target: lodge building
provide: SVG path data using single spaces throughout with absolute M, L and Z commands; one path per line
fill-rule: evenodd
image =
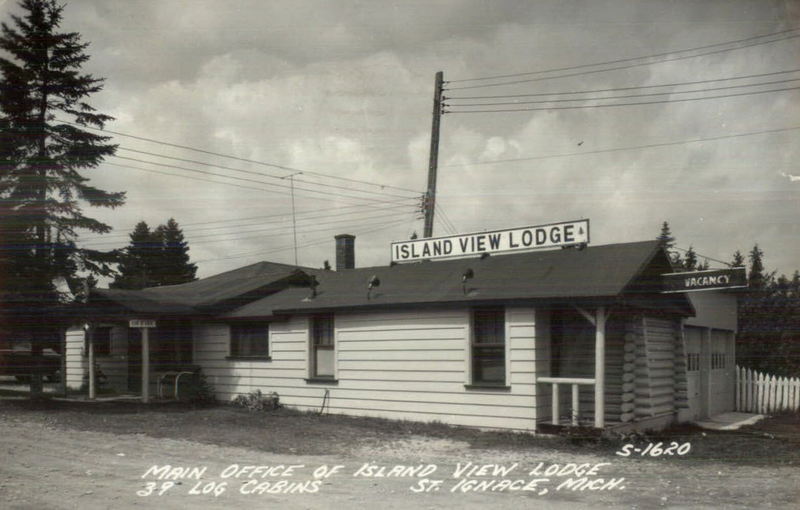
M 298 409 L 533 432 L 551 425 L 585 425 L 608 429 L 660 428 L 674 422 L 697 419 L 733 409 L 736 297 L 725 291 L 661 293 L 661 275 L 672 271 L 668 256 L 657 241 L 649 241 L 355 268 L 354 236 L 336 236 L 336 271 L 261 262 L 186 284 L 138 290 L 94 289 L 88 303 L 94 359 L 115 390 L 159 397 L 171 396 L 177 375 L 201 370 L 222 401 L 257 390 L 277 393 L 282 404 Z M 88 343 L 82 328 L 67 332 L 67 385 L 78 388 L 84 381 L 89 366 Z M 154 321 L 154 328 L 131 327 L 133 321 Z M 147 384 L 142 384 L 143 350 L 147 359 Z

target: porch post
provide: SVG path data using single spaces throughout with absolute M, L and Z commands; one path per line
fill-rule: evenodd
M 149 327 L 144 327 L 140 328 L 142 339 L 142 403 L 149 403 L 149 375 L 150 371 L 149 362 Z
M 604 428 L 605 393 L 604 389 L 605 371 L 605 338 L 606 316 L 605 307 L 597 307 L 595 322 L 596 331 L 595 352 L 595 374 L 594 401 L 595 406 L 594 427 L 599 428 Z
M 95 364 L 94 347 L 93 338 L 94 340 L 94 327 L 89 323 L 85 333 L 87 341 L 89 373 L 88 375 L 89 387 L 89 393 L 88 398 L 93 401 L 96 397 L 96 376 L 94 368 Z
M 67 346 L 67 330 L 65 326 L 59 329 L 60 334 L 61 354 L 60 373 L 61 371 L 60 386 L 60 390 L 62 397 L 67 398 L 67 372 L 66 368 Z

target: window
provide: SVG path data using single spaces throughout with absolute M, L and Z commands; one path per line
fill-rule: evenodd
M 231 335 L 230 354 L 231 357 L 250 357 L 267 358 L 269 354 L 269 326 L 265 323 L 245 323 L 243 324 L 235 324 L 230 326 Z
M 335 353 L 333 315 L 320 315 L 312 318 L 311 323 L 311 374 L 312 378 L 334 378 L 334 363 Z
M 111 327 L 95 327 L 92 332 L 92 342 L 95 356 L 110 356 L 111 352 Z M 85 336 L 85 341 L 84 352 L 86 356 L 88 356 L 89 348 L 89 341 L 88 336 Z
M 711 370 L 717 370 L 726 369 L 728 366 L 728 352 L 733 344 L 733 333 L 729 331 L 719 330 L 715 329 L 711 331 Z
M 471 350 L 472 370 L 472 383 L 478 385 L 505 385 L 505 312 L 503 308 L 474 309 L 472 316 L 472 323 L 473 329 Z
M 687 371 L 692 372 L 700 370 L 700 354 L 696 353 L 689 352 L 687 355 Z

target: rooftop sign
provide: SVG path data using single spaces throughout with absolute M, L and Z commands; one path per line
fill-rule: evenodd
M 663 293 L 683 292 L 747 287 L 747 280 L 745 268 L 733 268 L 729 269 L 713 270 L 663 274 Z
M 406 262 L 422 260 L 519 251 L 524 250 L 559 247 L 589 243 L 589 219 L 575 221 L 486 232 L 455 235 L 446 237 L 432 238 L 395 242 L 391 244 L 391 262 Z

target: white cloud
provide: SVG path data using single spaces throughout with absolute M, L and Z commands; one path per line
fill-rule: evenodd
M 91 103 L 118 118 L 108 128 L 234 156 L 422 191 L 426 184 L 434 72 L 444 70 L 446 80 L 574 66 L 706 45 L 785 29 L 799 4 L 739 1 L 674 2 L 580 1 L 502 2 L 448 0 L 443 2 L 232 2 L 172 0 L 141 2 L 108 0 L 73 2 L 65 10 L 65 25 L 92 43 L 87 69 L 108 81 Z M 726 260 L 736 248 L 745 251 L 757 240 L 779 271 L 794 271 L 800 236 L 796 219 L 800 193 L 782 173 L 794 175 L 800 152 L 796 131 L 655 148 L 602 153 L 594 151 L 795 126 L 800 115 L 797 90 L 724 99 L 630 107 L 443 116 L 438 201 L 457 228 L 464 231 L 590 217 L 595 243 L 653 239 L 663 220 L 669 220 L 680 245 Z M 128 205 L 114 211 L 91 211 L 122 229 L 141 219 L 157 224 L 172 216 L 184 224 L 287 213 L 290 203 L 287 189 L 231 180 L 227 182 L 264 189 L 252 190 L 107 166 L 90 174 L 101 187 L 128 190 Z M 796 68 L 800 44 L 794 39 L 699 58 L 505 87 L 451 90 L 478 82 L 449 82 L 447 96 L 597 89 L 689 81 Z M 187 229 L 194 259 L 210 259 L 263 250 L 253 256 L 200 263 L 203 276 L 263 258 L 292 262 L 292 251 L 270 252 L 292 244 L 288 235 L 218 242 Z M 389 240 L 408 237 L 421 223 L 410 220 L 387 230 L 358 235 L 358 264 L 386 264 Z M 119 137 L 122 146 L 265 174 L 287 175 L 289 171 Z M 297 191 L 297 211 L 353 203 L 353 199 Z M 333 256 L 332 242 L 300 250 L 301 262 L 317 265 Z M 286 181 L 163 159 L 167 163 L 284 185 Z M 365 187 L 349 181 L 328 181 L 351 189 L 317 188 L 339 194 L 363 194 L 353 189 L 372 189 L 377 199 L 393 190 Z M 339 227 L 367 231 L 366 221 L 330 225 L 330 231 L 302 233 L 306 241 L 334 235 Z M 150 168 L 212 180 L 219 178 L 162 167 Z M 493 160 L 542 157 L 562 154 L 576 155 L 491 164 Z M 309 173 L 296 179 L 323 182 Z M 119 151 L 121 156 L 158 159 Z

